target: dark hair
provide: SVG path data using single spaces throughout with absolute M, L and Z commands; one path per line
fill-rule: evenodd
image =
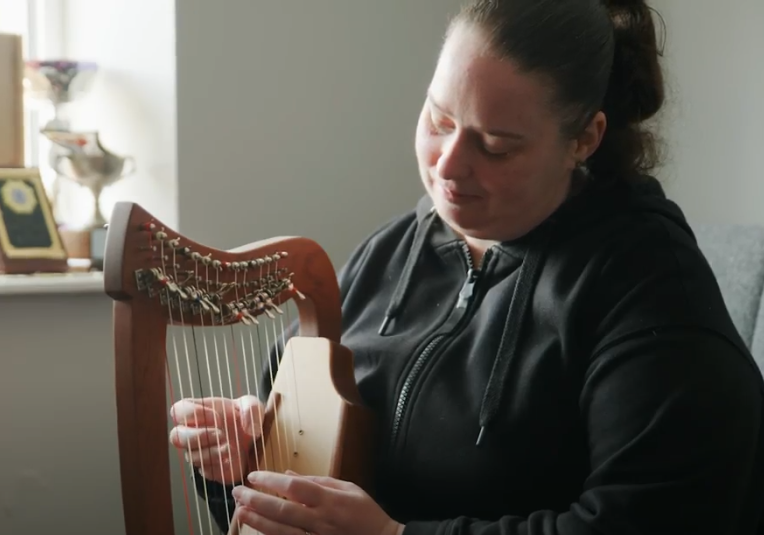
M 555 104 L 562 113 L 563 135 L 578 136 L 600 109 L 607 115 L 608 127 L 599 148 L 586 163 L 592 175 L 599 179 L 626 178 L 644 174 L 658 163 L 657 140 L 642 123 L 660 110 L 664 100 L 664 84 L 651 8 L 642 0 L 471 0 L 453 20 L 451 28 L 460 23 L 473 24 L 486 33 L 493 52 L 516 63 L 523 72 L 538 74 L 550 81 Z

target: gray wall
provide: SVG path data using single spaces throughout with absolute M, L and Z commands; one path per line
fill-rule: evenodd
M 275 235 L 305 235 L 322 243 L 337 264 L 342 263 L 353 246 L 383 221 L 412 207 L 422 192 L 415 166 L 413 144 L 416 121 L 434 66 L 448 14 L 458 8 L 459 0 L 395 1 L 374 2 L 347 0 L 312 2 L 235 2 L 236 8 L 220 9 L 206 0 L 178 1 L 178 127 L 179 223 L 184 232 L 204 242 L 235 246 Z
M 92 294 L 63 296 L 41 295 L 0 296 L 0 335 L 2 339 L 2 370 L 0 376 L 0 534 L 78 533 L 85 535 L 104 533 L 122 534 L 115 412 L 113 361 L 111 339 L 111 304 L 104 295 Z
M 666 112 L 661 119 L 668 150 L 665 166 L 660 175 L 672 196 L 679 202 L 693 222 L 732 222 L 764 224 L 764 160 L 761 156 L 764 149 L 764 67 L 764 2 L 760 0 L 652 0 L 652 4 L 662 15 L 668 28 L 665 61 L 669 91 Z

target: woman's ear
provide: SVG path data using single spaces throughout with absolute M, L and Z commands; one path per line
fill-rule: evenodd
M 572 158 L 575 162 L 581 163 L 586 161 L 598 148 L 604 136 L 607 126 L 607 120 L 605 114 L 600 110 L 593 118 L 583 131 L 574 139 Z

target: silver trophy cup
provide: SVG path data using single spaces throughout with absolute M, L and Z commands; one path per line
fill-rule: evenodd
M 107 222 L 102 213 L 100 201 L 102 190 L 136 171 L 133 157 L 118 155 L 106 149 L 101 143 L 97 133 L 79 133 L 56 131 L 42 131 L 60 149 L 53 153 L 51 164 L 58 175 L 88 189 L 94 198 L 93 211 L 85 229 L 74 233 L 78 238 L 76 243 L 87 243 L 86 255 L 90 261 L 91 269 L 102 269 L 105 250 L 106 228 Z
M 86 226 L 90 230 L 101 228 L 107 223 L 101 211 L 100 199 L 103 189 L 132 174 L 135 170 L 134 158 L 127 156 L 120 156 L 104 148 L 100 141 L 98 133 L 76 133 L 56 131 L 43 131 L 49 139 L 65 150 L 57 152 L 52 162 L 53 169 L 61 176 L 89 190 L 94 200 L 94 208 L 91 218 Z

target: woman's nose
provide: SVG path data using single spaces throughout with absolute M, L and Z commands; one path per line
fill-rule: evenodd
M 455 135 L 451 138 L 443 143 L 441 153 L 438 159 L 436 168 L 440 177 L 445 180 L 459 180 L 468 177 L 471 173 L 471 164 L 469 160 L 469 152 L 463 139 L 459 135 Z

